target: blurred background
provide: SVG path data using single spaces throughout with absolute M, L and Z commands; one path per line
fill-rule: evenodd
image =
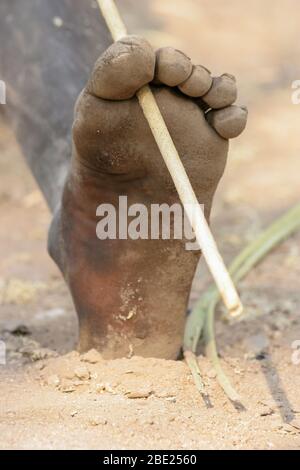
M 299 200 L 300 150 L 300 107 L 292 104 L 292 82 L 300 78 L 300 39 L 299 35 L 300 13 L 299 0 L 153 0 L 124 0 L 117 2 L 130 32 L 143 35 L 156 47 L 172 45 L 183 50 L 197 63 L 205 65 L 216 75 L 226 72 L 232 73 L 237 77 L 239 88 L 239 103 L 249 107 L 249 123 L 246 132 L 231 144 L 229 163 L 216 197 L 212 218 L 213 231 L 227 262 L 271 221 Z M 0 138 L 0 333 L 8 338 L 11 361 L 18 361 L 22 356 L 19 345 L 20 337 L 28 335 L 42 346 L 64 352 L 74 347 L 77 333 L 77 322 L 68 292 L 57 269 L 47 255 L 46 240 L 50 217 L 46 204 L 32 177 L 11 131 L 1 123 Z M 288 312 L 284 317 L 288 327 L 299 311 L 300 247 L 300 235 L 296 235 L 288 240 L 248 277 L 241 287 L 243 298 L 253 315 L 264 315 L 276 311 L 279 319 L 282 312 Z M 210 280 L 203 264 L 195 281 L 191 297 L 191 305 Z M 223 345 L 228 348 L 233 340 L 225 335 Z M 245 327 L 251 330 L 256 323 L 249 321 Z M 244 334 L 242 330 L 237 330 L 237 336 Z

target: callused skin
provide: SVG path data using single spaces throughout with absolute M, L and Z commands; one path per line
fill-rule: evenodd
M 99 219 L 96 215 L 97 207 L 104 202 L 118 208 L 119 196 L 127 195 L 129 205 L 142 203 L 150 210 L 151 204 L 172 204 L 178 202 L 178 195 L 135 96 L 136 91 L 145 84 L 153 82 L 152 88 L 158 104 L 200 202 L 204 204 L 206 217 L 209 218 L 213 196 L 225 167 L 228 149 L 228 138 L 239 136 L 246 124 L 247 110 L 233 105 L 236 97 L 236 86 L 234 78 L 227 74 L 217 79 L 212 77 L 205 68 L 195 67 L 186 55 L 171 48 L 161 49 L 156 54 L 145 40 L 136 36 L 128 36 L 110 47 L 98 60 L 87 84 L 76 103 L 73 130 L 73 155 L 61 205 L 55 215 L 49 235 L 49 251 L 61 270 L 70 288 L 80 323 L 79 350 L 98 349 L 107 358 L 127 356 L 132 354 L 173 359 L 177 357 L 181 347 L 187 302 L 194 274 L 200 255 L 200 251 L 186 251 L 185 240 L 108 240 L 99 240 L 96 235 L 96 227 Z M 196 96 L 198 90 L 205 95 Z

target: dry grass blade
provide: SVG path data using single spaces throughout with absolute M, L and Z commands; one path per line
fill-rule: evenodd
M 184 352 L 190 351 L 196 354 L 197 346 L 201 337 L 203 336 L 207 355 L 211 360 L 216 372 L 219 383 L 230 400 L 236 403 L 240 404 L 240 399 L 223 370 L 218 356 L 214 330 L 214 322 L 215 310 L 219 300 L 219 293 L 214 287 L 210 287 L 196 305 L 187 320 L 184 339 Z M 259 236 L 246 247 L 235 259 L 231 265 L 229 270 L 235 282 L 238 282 L 273 249 L 284 240 L 300 228 L 300 204 L 298 204 L 277 220 Z

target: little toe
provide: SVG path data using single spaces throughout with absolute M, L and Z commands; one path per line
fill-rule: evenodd
M 197 66 L 193 66 L 192 72 L 188 79 L 179 86 L 180 91 L 188 96 L 196 98 L 196 97 L 200 97 L 206 94 L 210 89 L 212 85 L 213 80 L 209 71 L 204 67 L 200 65 L 195 65 Z
M 192 72 L 192 64 L 190 58 L 188 57 L 182 52 L 171 47 L 165 47 L 160 49 L 156 53 L 156 64 L 154 82 L 164 84 L 171 87 L 174 87 L 179 85 L 188 79 Z
M 219 135 L 225 139 L 229 139 L 237 137 L 242 133 L 246 126 L 247 121 L 248 111 L 246 107 L 232 106 L 219 110 L 212 110 L 207 113 L 207 120 L 210 124 L 216 131 Z
M 155 54 L 149 43 L 143 38 L 136 36 L 127 36 L 111 45 L 99 58 L 96 62 L 90 79 L 87 86 L 87 91 L 100 98 L 110 100 L 124 100 L 132 98 L 139 89 L 153 79 L 155 66 Z
M 211 87 L 209 91 L 202 97 L 203 101 L 210 107 L 214 109 L 219 109 L 224 108 L 231 105 L 236 101 L 237 97 L 237 90 L 235 77 L 229 74 L 223 74 L 222 76 L 213 78 L 213 82 Z

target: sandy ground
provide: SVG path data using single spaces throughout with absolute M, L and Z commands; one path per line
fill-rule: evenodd
M 300 366 L 292 361 L 292 343 L 300 338 L 300 297 L 299 290 L 300 268 L 300 232 L 287 240 L 239 285 L 247 311 L 247 319 L 232 326 L 217 321 L 218 344 L 224 367 L 242 397 L 245 410 L 237 412 L 217 385 L 211 365 L 203 356 L 198 359 L 214 408 L 207 409 L 194 387 L 189 371 L 184 363 L 134 357 L 105 362 L 95 351 L 80 357 L 74 350 L 77 337 L 77 321 L 68 292 L 58 271 L 46 254 L 46 237 L 50 214 L 26 166 L 11 131 L 1 126 L 0 151 L 0 339 L 6 343 L 6 365 L 0 365 L 0 449 L 61 449 L 65 448 L 124 449 L 142 448 L 153 449 L 300 449 Z M 209 0 L 156 1 L 139 3 L 139 9 L 133 14 L 133 1 L 121 2 L 130 30 L 144 34 L 157 46 L 172 44 L 187 51 L 194 61 L 205 64 L 215 73 L 233 72 L 240 82 L 240 102 L 248 105 L 250 113 L 249 126 L 244 135 L 232 144 L 229 164 L 215 202 L 212 227 L 227 262 L 267 224 L 299 200 L 300 149 L 299 128 L 300 107 L 291 103 L 291 82 L 300 78 L 299 5 L 298 0 L 253 0 L 246 5 L 238 0 Z M 202 262 L 191 293 L 192 305 L 211 280 Z M 144 3 L 151 4 L 145 18 Z

